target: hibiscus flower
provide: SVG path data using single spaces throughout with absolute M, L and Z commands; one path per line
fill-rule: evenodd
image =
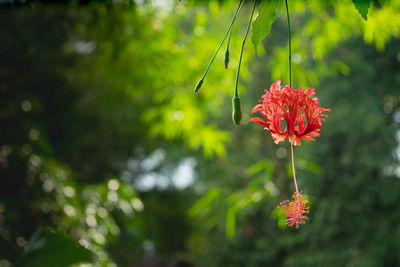
M 271 85 L 270 90 L 265 90 L 265 94 L 261 96 L 260 104 L 258 104 L 252 109 L 252 113 L 260 112 L 265 118 L 254 117 L 250 120 L 260 124 L 270 131 L 272 137 L 275 143 L 283 142 L 288 137 L 290 144 L 298 146 L 301 144 L 301 140 L 314 141 L 313 137 L 318 137 L 321 129 L 322 123 L 329 115 L 323 114 L 332 110 L 320 107 L 318 98 L 314 97 L 315 93 L 315 89 L 311 88 L 295 90 L 288 85 L 281 87 L 281 80 Z

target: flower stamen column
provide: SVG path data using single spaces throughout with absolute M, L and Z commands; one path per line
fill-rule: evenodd
M 292 164 L 293 176 L 295 185 L 296 193 L 297 194 L 299 194 L 297 182 L 295 174 L 294 159 L 293 144 L 291 144 L 291 154 Z

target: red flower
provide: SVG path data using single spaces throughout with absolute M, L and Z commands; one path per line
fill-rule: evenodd
M 304 196 L 300 193 L 295 192 L 292 197 L 293 201 L 286 200 L 280 203 L 279 209 L 287 216 L 287 225 L 291 227 L 296 224 L 296 228 L 298 228 L 300 223 L 301 224 L 305 224 L 305 220 L 309 218 L 303 214 L 305 214 L 309 213 L 309 207 L 305 205 L 307 205 L 308 201 L 303 199 Z
M 258 117 L 251 118 L 251 121 L 264 125 L 270 132 L 275 143 L 283 142 L 288 137 L 290 142 L 294 145 L 300 145 L 302 139 L 316 141 L 311 137 L 317 137 L 321 135 L 317 132 L 321 130 L 322 121 L 326 121 L 323 116 L 328 117 L 325 113 L 331 111 L 330 109 L 319 107 L 319 98 L 313 97 L 315 94 L 315 89 L 311 88 L 295 90 L 288 85 L 284 86 L 280 86 L 281 80 L 271 85 L 270 90 L 265 90 L 266 94 L 262 95 L 260 103 L 253 108 L 252 113 L 259 112 L 265 117 L 266 121 Z M 283 119 L 287 125 L 282 124 Z

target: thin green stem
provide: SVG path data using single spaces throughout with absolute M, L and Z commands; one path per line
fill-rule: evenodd
M 224 55 L 224 65 L 226 69 L 228 68 L 229 64 L 229 59 L 230 55 L 229 50 L 231 37 L 233 29 L 233 26 L 232 26 L 229 32 L 229 34 L 226 47 Z M 239 10 L 243 5 L 244 1 L 242 1 L 238 4 L 240 4 Z
M 229 34 L 227 42 L 226 50 L 229 51 L 230 39 L 231 39 L 232 29 L 231 29 L 229 33 Z
M 229 34 L 227 42 L 226 51 L 229 51 L 230 41 L 232 33 L 232 31 L 233 25 L 229 31 Z M 243 0 L 239 2 L 239 5 L 238 10 L 240 10 L 243 5 L 244 1 Z
M 288 4 L 287 0 L 285 0 L 286 6 L 287 17 L 288 25 L 288 34 L 289 52 L 289 82 L 290 86 L 292 86 L 291 77 L 291 31 L 290 20 Z
M 289 82 L 290 86 L 292 86 L 291 75 L 291 35 L 290 18 L 288 4 L 287 0 L 285 0 L 286 6 L 287 17 L 288 25 L 288 42 L 289 50 L 288 54 L 289 54 L 288 58 L 289 64 Z M 296 195 L 298 195 L 299 194 L 297 182 L 295 172 L 294 157 L 293 148 L 293 144 L 291 144 L 291 149 L 292 165 L 293 175 L 295 186 L 296 191 Z
M 242 2 L 246 1 L 244 0 L 240 0 L 234 15 L 228 29 L 223 38 L 216 51 L 208 65 L 202 77 L 199 82 L 199 83 L 203 81 L 209 70 L 212 64 L 220 49 L 229 33 L 230 32 L 234 22 L 242 6 Z M 196 92 L 201 88 L 196 86 L 195 92 Z
M 242 42 L 238 66 L 236 77 L 235 86 L 234 97 L 238 97 L 238 83 L 240 71 L 241 63 L 244 47 L 246 40 L 250 27 L 254 13 L 258 0 L 255 0 L 254 3 L 252 11 L 246 31 Z
M 295 186 L 296 191 L 297 195 L 299 194 L 297 182 L 295 172 L 294 157 L 293 148 L 293 144 L 291 144 L 291 149 L 292 165 L 293 175 Z

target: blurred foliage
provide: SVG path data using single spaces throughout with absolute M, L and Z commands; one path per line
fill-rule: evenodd
M 32 237 L 25 247 L 24 255 L 17 265 L 18 266 L 67 266 L 81 262 L 85 262 L 92 261 L 94 256 L 92 252 L 84 248 L 77 242 L 64 234 L 58 233 L 45 229 L 39 229 Z M 61 262 L 60 259 L 64 259 Z
M 149 1 L 103 5 L 94 2 L 84 7 L 69 5 L 27 6 L 21 9 L 1 8 L 2 39 L 0 54 L 0 175 L 4 184 L 0 188 L 0 266 L 7 266 L 21 258 L 28 241 L 39 228 L 47 227 L 71 236 L 82 246 L 96 253 L 94 266 L 191 266 L 189 262 L 202 266 L 394 266 L 400 265 L 400 214 L 399 210 L 400 192 L 398 157 L 400 62 L 399 46 L 400 22 L 398 1 L 374 1 L 364 22 L 351 1 L 291 1 L 293 42 L 294 86 L 315 86 L 322 105 L 333 109 L 317 143 L 305 143 L 295 151 L 299 182 L 311 203 L 310 221 L 297 231 L 284 228 L 285 219 L 275 206 L 292 193 L 287 144 L 275 145 L 267 132 L 255 124 L 249 124 L 250 111 L 263 91 L 273 80 L 280 79 L 287 84 L 287 32 L 283 6 L 276 11 L 276 19 L 267 38 L 263 40 L 256 57 L 250 44 L 246 44 L 240 83 L 243 115 L 241 128 L 233 127 L 230 115 L 235 73 L 240 45 L 251 7 L 244 6 L 233 29 L 230 52 L 230 67 L 225 71 L 222 53 L 218 56 L 198 94 L 194 96 L 192 90 L 228 26 L 236 5 L 235 1 L 181 1 Z M 179 179 L 188 179 L 187 184 L 179 186 Z
M 252 29 L 251 40 L 255 50 L 257 54 L 257 52 L 260 41 L 267 36 L 270 31 L 271 26 L 275 19 L 277 10 L 281 1 L 277 0 L 271 1 L 261 1 L 260 6 L 259 4 L 258 12 L 257 16 L 252 24 Z

